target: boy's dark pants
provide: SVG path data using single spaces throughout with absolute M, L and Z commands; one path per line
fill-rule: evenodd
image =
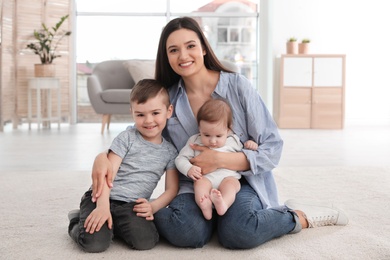
M 138 217 L 133 210 L 135 204 L 134 202 L 130 203 L 112 200 L 110 200 L 110 208 L 113 221 L 113 229 L 109 230 L 107 222 L 106 222 L 99 231 L 92 234 L 85 232 L 84 223 L 89 214 L 96 208 L 96 203 L 93 203 L 91 199 L 92 191 L 88 190 L 81 199 L 80 208 L 80 219 L 78 223 L 72 222 L 69 225 L 69 234 L 81 248 L 88 252 L 102 252 L 108 248 L 112 240 L 113 236 L 122 238 L 132 249 L 145 250 L 153 248 L 159 240 L 159 235 L 153 221 L 149 221 L 142 217 Z

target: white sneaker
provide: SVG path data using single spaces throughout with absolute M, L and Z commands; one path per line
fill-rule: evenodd
M 341 210 L 337 208 L 332 204 L 327 205 L 310 201 L 301 201 L 292 199 L 286 201 L 285 204 L 288 208 L 295 210 L 300 210 L 304 213 L 309 224 L 309 228 L 319 227 L 323 226 L 340 225 L 348 225 L 348 218 L 345 213 Z

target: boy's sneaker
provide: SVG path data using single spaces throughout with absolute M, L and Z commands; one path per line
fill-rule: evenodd
M 72 238 L 72 233 L 73 227 L 77 225 L 79 221 L 80 217 L 80 210 L 78 209 L 74 210 L 73 210 L 68 213 L 69 224 L 68 229 L 68 233 Z
M 323 226 L 340 225 L 348 225 L 348 218 L 345 213 L 341 210 L 337 208 L 332 204 L 328 205 L 323 204 L 309 201 L 301 201 L 292 199 L 286 201 L 285 204 L 288 208 L 295 210 L 300 210 L 304 213 L 309 224 L 309 228 L 319 227 Z
M 75 222 L 77 221 L 78 223 L 80 216 L 80 210 L 78 209 L 73 210 L 69 211 L 68 216 L 69 221 L 71 222 Z

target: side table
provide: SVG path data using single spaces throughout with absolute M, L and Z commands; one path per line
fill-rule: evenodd
M 61 118 L 61 90 L 60 81 L 58 78 L 48 77 L 36 77 L 28 79 L 28 117 L 29 129 L 31 129 L 31 123 L 34 119 L 32 115 L 32 94 L 33 90 L 36 90 L 37 111 L 36 120 L 38 129 L 40 129 L 40 125 L 45 121 L 49 121 L 48 127 L 50 128 L 52 119 L 53 121 L 58 120 L 58 128 L 60 128 Z M 57 91 L 57 117 L 52 117 L 52 107 L 51 90 L 54 89 Z M 42 117 L 41 100 L 41 90 L 46 90 L 46 97 L 47 105 L 46 103 L 47 111 L 47 117 Z

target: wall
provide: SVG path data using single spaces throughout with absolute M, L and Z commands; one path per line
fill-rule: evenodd
M 14 39 L 14 24 L 15 22 L 14 17 L 15 3 L 11 0 L 4 0 L 0 2 L 0 25 L 1 23 L 0 32 L 1 39 L 0 52 L 0 131 L 3 131 L 3 125 L 7 122 L 12 122 L 15 118 L 16 101 L 15 76 L 15 68 L 14 47 L 13 43 Z
M 390 54 L 388 25 L 390 24 L 389 5 L 387 0 L 356 1 L 342 0 L 267 0 L 272 2 L 273 23 L 272 31 L 273 43 L 272 56 L 276 57 L 285 52 L 285 43 L 288 38 L 293 36 L 299 39 L 306 38 L 311 38 L 311 53 L 346 54 L 346 110 L 345 121 L 346 125 L 390 125 L 390 82 L 388 75 L 387 59 L 390 59 Z
M 5 22 L 1 24 L 2 32 L 5 41 L 2 47 L 2 61 L 0 70 L 2 74 L 2 82 L 0 91 L 1 101 L 1 106 L 0 113 L 5 116 L 0 117 L 1 131 L 3 124 L 8 122 L 12 116 L 12 119 L 14 128 L 27 117 L 27 91 L 28 79 L 34 76 L 34 63 L 40 63 L 39 57 L 26 48 L 27 44 L 34 41 L 33 32 L 41 28 L 41 23 L 45 23 L 49 27 L 54 26 L 60 19 L 63 16 L 70 13 L 71 8 L 69 0 L 3 0 L 3 4 L 8 7 L 2 10 L 5 15 Z M 60 78 L 61 86 L 61 106 L 62 114 L 65 118 L 69 117 L 70 101 L 71 87 L 70 89 L 71 59 L 69 53 L 71 49 L 69 37 L 64 39 L 58 46 L 57 50 L 62 57 L 56 59 L 52 62 L 56 64 L 56 77 Z M 70 30 L 72 23 L 72 19 L 68 19 L 59 30 Z M 55 93 L 53 93 L 53 108 L 57 102 Z M 33 111 L 36 103 L 35 97 L 33 97 Z M 9 14 L 10 7 L 13 7 L 14 13 Z M 12 62 L 9 62 L 8 56 L 12 57 Z M 11 29 L 8 28 L 12 25 Z

